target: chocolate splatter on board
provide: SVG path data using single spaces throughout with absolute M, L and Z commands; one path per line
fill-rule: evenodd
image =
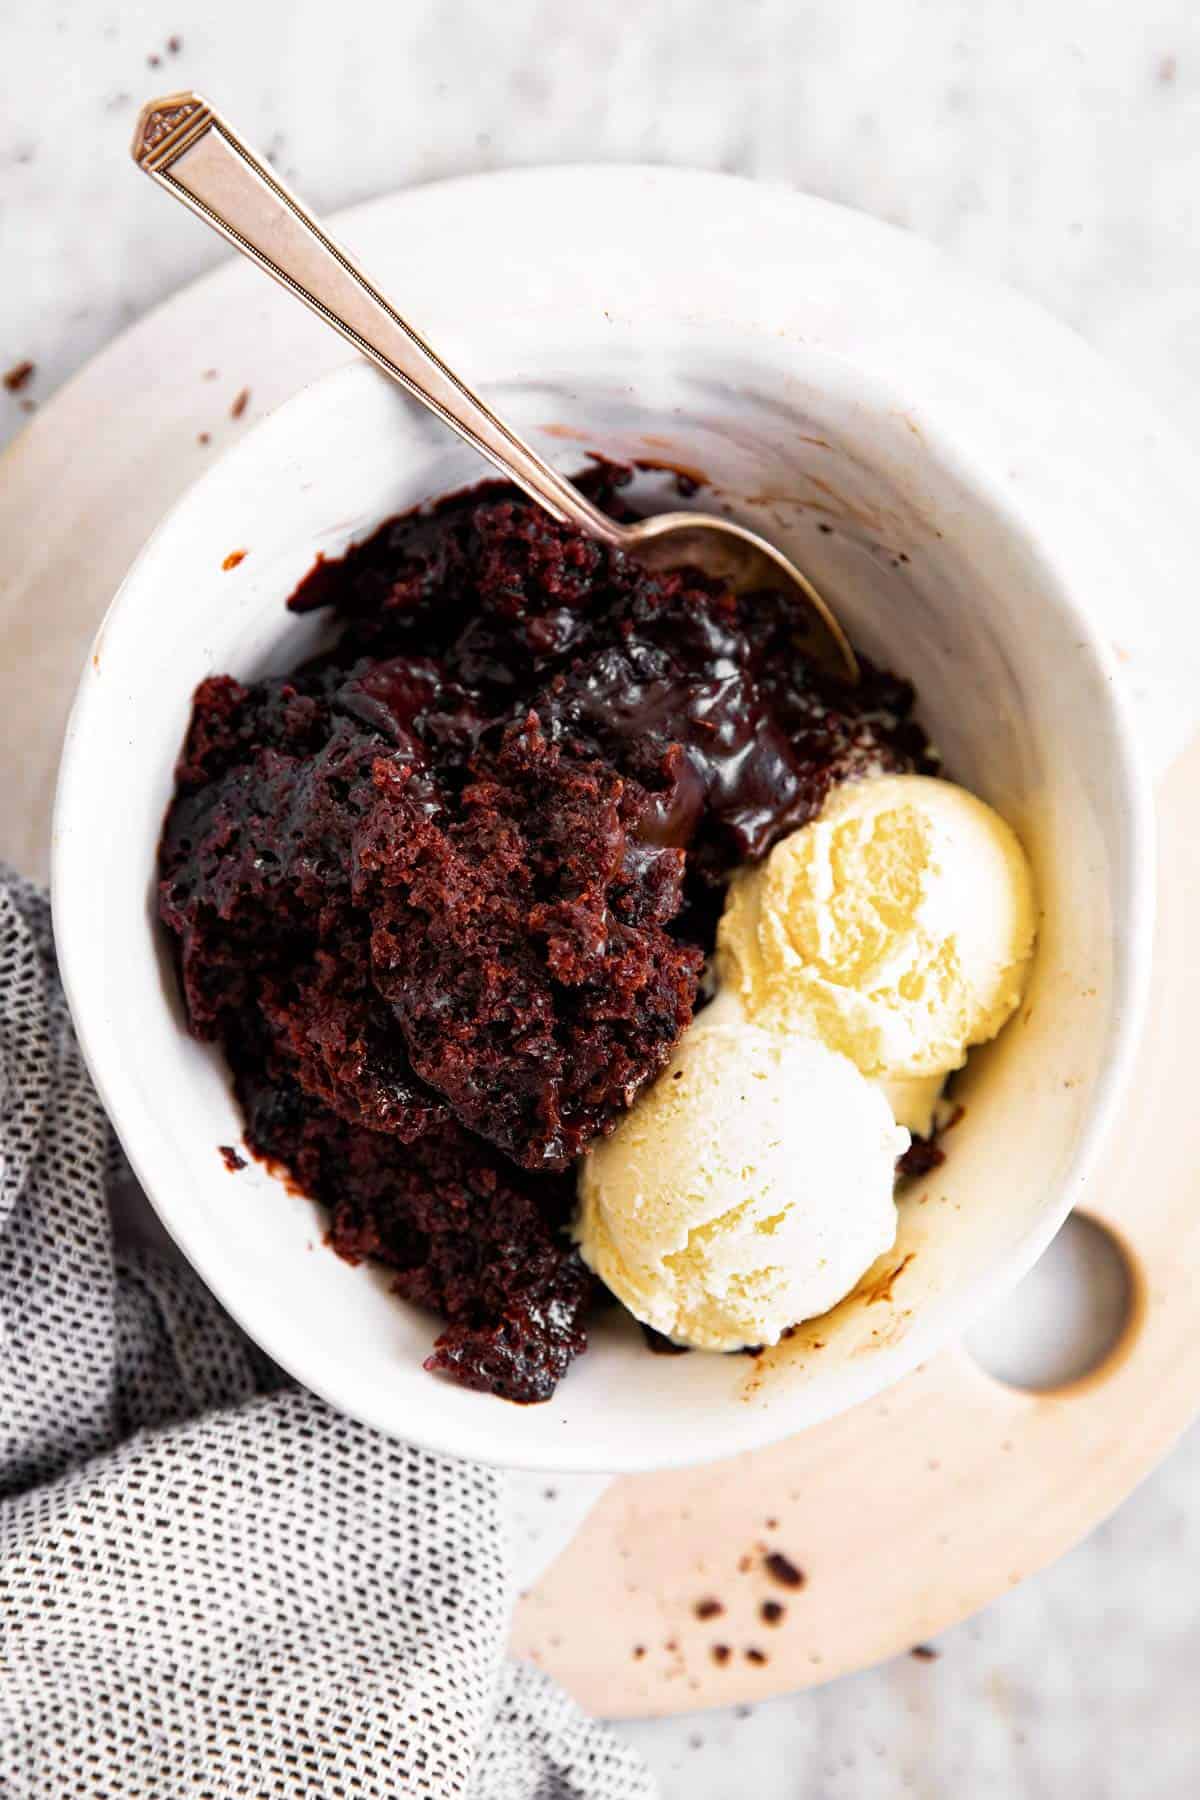
M 780 1551 L 771 1551 L 764 1558 L 764 1565 L 769 1575 L 779 1584 L 797 1590 L 806 1584 L 806 1575 L 787 1555 Z

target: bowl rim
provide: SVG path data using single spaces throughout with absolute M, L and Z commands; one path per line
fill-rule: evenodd
M 923 423 L 922 430 L 962 482 L 1031 557 L 1079 634 L 1080 648 L 1109 699 L 1107 724 L 1122 785 L 1112 801 L 1128 842 L 1120 909 L 1113 912 L 1117 938 L 1109 1053 L 1097 1072 L 1087 1113 L 1068 1173 L 1048 1196 L 1036 1226 L 1002 1260 L 938 1302 L 936 1320 L 915 1322 L 900 1344 L 880 1351 L 857 1381 L 842 1370 L 844 1398 L 820 1416 L 845 1409 L 891 1385 L 956 1336 L 1034 1263 L 1080 1198 L 1127 1080 L 1143 1022 L 1149 986 L 1154 916 L 1154 811 L 1150 781 L 1114 655 L 1041 542 L 988 471 L 962 443 Z M 387 1433 L 444 1452 L 497 1463 L 503 1431 L 480 1428 L 440 1431 L 436 1404 L 403 1426 L 371 1406 L 355 1406 L 328 1376 L 328 1359 L 318 1352 L 310 1365 L 290 1351 L 281 1355 L 269 1332 L 226 1296 L 203 1234 L 190 1231 L 185 1208 L 175 1209 L 156 1157 L 146 1152 L 147 1135 L 136 1096 L 124 1087 L 101 1019 L 91 1017 L 87 999 L 85 932 L 78 927 L 87 889 L 71 872 L 76 840 L 72 822 L 90 789 L 85 747 L 98 697 L 89 653 L 68 722 L 54 807 L 51 889 L 62 980 L 85 1062 L 131 1163 L 159 1219 L 201 1278 L 242 1327 L 298 1380 L 336 1407 Z M 123 604 L 181 513 L 194 506 L 209 484 L 219 485 L 239 458 L 255 456 L 273 432 L 286 432 L 292 411 L 332 393 L 347 379 L 381 379 L 364 364 L 352 361 L 301 387 L 219 457 L 164 515 L 122 581 L 97 631 L 94 648 L 120 638 Z M 648 1441 L 640 1457 L 607 1454 L 590 1439 L 569 1441 L 553 1454 L 520 1448 L 517 1467 L 604 1472 L 653 1470 L 708 1460 L 770 1443 L 798 1428 L 784 1404 L 769 1410 L 732 1409 L 728 1427 L 696 1454 L 657 1455 Z

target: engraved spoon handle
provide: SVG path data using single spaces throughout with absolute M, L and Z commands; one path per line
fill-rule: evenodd
M 140 167 L 264 270 L 292 292 L 481 453 L 555 518 L 609 544 L 622 544 L 626 534 L 507 426 L 454 374 L 359 269 L 353 258 L 333 241 L 307 209 L 202 97 L 190 91 L 149 101 L 139 116 L 131 153 Z

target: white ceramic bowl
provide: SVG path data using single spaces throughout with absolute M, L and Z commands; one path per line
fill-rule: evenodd
M 627 1317 L 607 1315 L 551 1403 L 520 1409 L 432 1378 L 421 1369 L 436 1323 L 392 1297 L 380 1273 L 347 1266 L 322 1247 L 319 1210 L 254 1164 L 231 1178 L 216 1146 L 240 1140 L 240 1122 L 219 1054 L 187 1037 L 167 947 L 153 920 L 153 858 L 192 687 L 214 670 L 245 677 L 293 665 L 323 627 L 286 614 L 282 602 L 319 552 L 334 555 L 389 514 L 485 474 L 468 452 L 365 365 L 350 365 L 295 397 L 223 458 L 164 522 L 129 573 L 97 637 L 68 731 L 55 821 L 54 910 L 63 976 L 88 1062 L 134 1167 L 170 1232 L 229 1310 L 282 1365 L 337 1406 L 387 1431 L 452 1452 L 531 1467 L 626 1470 L 713 1458 L 784 1435 L 850 1406 L 908 1371 L 1032 1264 L 1077 1198 L 1113 1108 L 1139 1018 L 1149 956 L 1152 876 L 1149 805 L 1104 648 L 1088 625 L 1083 556 L 1065 532 L 1048 541 L 1038 508 L 977 455 L 959 414 L 945 430 L 914 364 L 886 378 L 840 318 L 836 345 L 817 301 L 807 333 L 766 331 L 751 305 L 716 320 L 693 317 L 664 272 L 663 297 L 620 333 L 547 309 L 523 336 L 515 374 L 482 383 L 489 399 L 566 468 L 591 448 L 619 458 L 672 457 L 707 474 L 720 502 L 776 537 L 831 595 L 859 645 L 918 682 L 922 715 L 956 776 L 1000 808 L 1021 833 L 1035 864 L 1044 918 L 1028 1004 L 995 1046 L 972 1057 L 950 1159 L 905 1202 L 897 1247 L 876 1271 L 902 1270 L 763 1357 L 651 1357 Z M 879 229 L 822 207 L 839 229 L 809 235 L 805 270 L 822 290 L 853 271 L 868 316 Z M 931 344 L 940 343 L 938 306 L 962 307 L 962 292 L 933 282 L 898 249 L 894 278 L 920 288 Z M 474 363 L 505 361 L 494 333 Z

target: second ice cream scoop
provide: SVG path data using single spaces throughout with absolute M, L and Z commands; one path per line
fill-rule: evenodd
M 742 1020 L 736 1002 L 719 1001 L 684 1033 L 671 1062 L 608 1140 L 596 1144 L 582 1164 L 578 1232 L 582 1257 L 636 1317 L 680 1342 L 718 1351 L 777 1342 L 787 1327 L 834 1306 L 894 1240 L 897 1216 L 893 1195 L 895 1162 L 908 1146 L 909 1134 L 893 1122 L 885 1097 L 846 1060 L 811 1038 L 791 1039 Z
M 1021 1000 L 1034 943 L 1036 918 L 1032 874 L 1017 836 L 999 814 L 961 786 L 924 776 L 889 776 L 839 788 L 819 818 L 781 841 L 762 864 L 735 879 L 718 933 L 718 970 L 722 986 L 737 994 L 749 1018 L 771 1029 L 812 1034 L 853 1061 L 864 1075 L 907 1083 L 946 1074 L 964 1062 L 968 1048 L 996 1035 Z

